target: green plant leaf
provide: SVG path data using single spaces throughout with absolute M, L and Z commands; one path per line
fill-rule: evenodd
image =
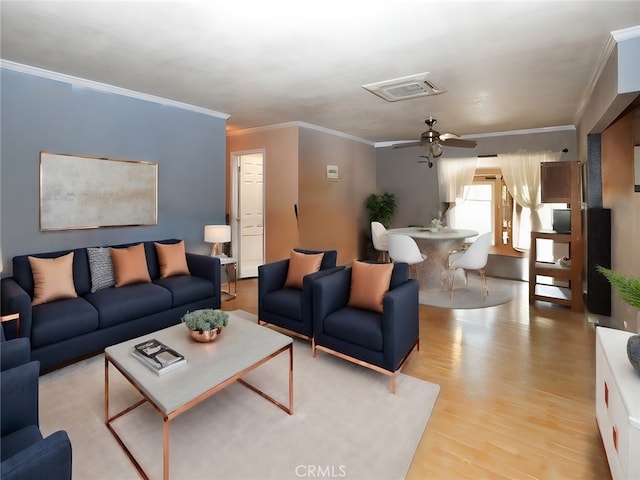
M 596 268 L 598 272 L 605 276 L 619 296 L 624 302 L 635 308 L 640 310 L 640 278 L 625 275 L 599 265 Z
M 389 228 L 393 216 L 396 210 L 397 202 L 395 194 L 385 192 L 381 194 L 370 194 L 366 200 L 366 205 L 369 215 L 369 222 L 377 221 L 383 224 L 385 228 Z
M 202 309 L 191 312 L 187 312 L 181 319 L 190 330 L 205 331 L 227 326 L 229 317 L 228 313 L 218 309 Z

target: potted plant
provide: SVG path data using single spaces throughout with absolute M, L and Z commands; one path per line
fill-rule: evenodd
M 202 342 L 212 342 L 222 332 L 222 328 L 227 326 L 229 317 L 228 313 L 218 309 L 202 309 L 191 312 L 187 312 L 181 319 L 188 329 L 192 338 L 197 341 Z
M 637 316 L 640 318 L 640 278 L 625 275 L 598 265 L 596 268 L 601 274 L 605 276 L 619 296 L 624 302 L 638 310 Z M 627 353 L 630 361 L 636 371 L 640 374 L 640 335 L 632 335 L 629 339 L 627 345 Z
M 392 218 L 396 210 L 396 195 L 387 192 L 379 194 L 372 193 L 366 198 L 366 205 L 369 215 L 369 222 L 378 221 L 387 228 L 389 228 Z

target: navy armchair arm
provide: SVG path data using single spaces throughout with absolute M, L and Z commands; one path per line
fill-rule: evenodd
M 259 294 L 259 301 L 266 294 L 283 288 L 286 280 L 289 264 L 289 259 L 285 259 L 258 266 Z
M 330 314 L 341 308 L 346 307 L 349 299 L 351 278 L 351 268 L 346 268 L 336 272 L 329 278 L 321 279 L 314 284 L 314 298 L 313 305 L 315 318 L 319 319 L 314 325 L 314 335 L 322 334 L 322 320 Z
M 38 424 L 38 392 L 39 362 L 33 361 L 0 372 L 0 400 L 2 407 L 0 411 L 0 429 L 2 449 L 1 448 L 0 479 L 38 479 L 42 478 L 66 480 L 71 479 L 71 444 L 66 432 L 59 431 L 43 439 Z
M 58 431 L 29 446 L 2 462 L 0 470 L 0 475 L 3 480 L 40 480 L 45 477 L 51 480 L 64 480 L 71 479 L 72 463 L 72 450 L 69 438 L 65 431 Z
M 16 313 L 20 314 L 20 337 L 30 337 L 31 333 L 32 314 L 31 301 L 30 295 L 11 277 L 7 277 L 0 280 L 0 310 L 2 315 L 6 315 Z M 5 335 L 9 338 L 16 338 L 15 327 L 15 322 L 8 322 L 10 323 L 1 325 L 5 328 Z
M 30 362 L 30 341 L 26 338 L 19 338 L 17 339 L 9 340 L 0 342 L 0 370 L 3 371 Z
M 406 356 L 411 350 L 419 337 L 419 288 L 418 281 L 410 278 L 407 282 L 389 291 L 383 299 L 383 336 L 385 340 L 384 357 L 384 365 L 391 369 L 398 368 Z
M 6 446 L 4 440 L 6 435 L 13 433 L 31 425 L 38 425 L 38 392 L 39 362 L 34 361 L 0 372 L 0 384 L 2 388 L 0 395 L 2 407 L 0 411 L 0 432 L 3 442 L 2 456 L 4 457 Z

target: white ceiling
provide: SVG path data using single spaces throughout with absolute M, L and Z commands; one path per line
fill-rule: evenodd
M 612 31 L 640 25 L 640 2 L 500 2 L 331 0 L 167 2 L 99 2 L 1 1 L 1 59 L 112 85 L 230 114 L 228 124 L 230 131 L 298 120 L 376 142 L 417 139 L 426 128 L 423 120 L 430 115 L 438 118 L 437 130 L 464 135 L 574 125 Z M 364 90 L 361 85 L 424 72 L 449 91 L 441 95 L 390 103 Z

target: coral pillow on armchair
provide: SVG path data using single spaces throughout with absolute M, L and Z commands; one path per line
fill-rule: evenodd
M 394 265 L 393 263 L 384 263 L 378 264 L 354 261 L 352 267 L 351 288 L 348 306 L 375 311 L 383 313 L 383 299 L 389 288 Z
M 285 283 L 285 287 L 302 289 L 303 285 L 303 280 L 306 275 L 319 271 L 323 259 L 324 253 L 312 254 L 306 254 L 295 251 L 291 251 L 287 277 Z

